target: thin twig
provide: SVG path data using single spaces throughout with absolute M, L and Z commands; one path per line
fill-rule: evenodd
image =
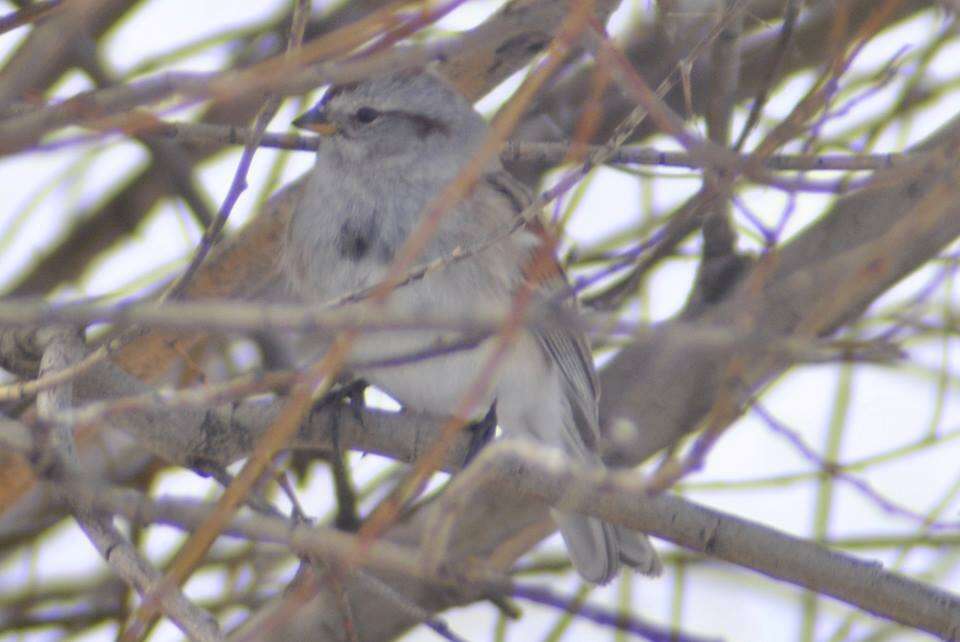
M 22 26 L 32 23 L 48 16 L 62 4 L 62 0 L 38 0 L 20 9 L 0 18 L 0 34 L 2 34 Z
M 44 455 L 48 462 L 44 467 L 53 480 L 54 487 L 65 499 L 80 527 L 104 559 L 117 574 L 141 594 L 148 592 L 161 578 L 160 574 L 141 556 L 127 539 L 113 524 L 112 515 L 94 508 L 88 498 L 77 492 L 77 486 L 62 480 L 78 476 L 80 470 L 73 437 L 73 424 L 61 421 L 60 416 L 67 413 L 72 403 L 73 389 L 69 382 L 40 392 L 37 405 L 39 418 L 48 429 L 40 432 L 47 435 Z M 222 640 L 215 619 L 208 613 L 193 605 L 179 590 L 165 592 L 159 606 L 190 639 L 199 642 L 217 642 Z M 58 370 L 68 367 L 80 359 L 82 348 L 78 335 L 67 329 L 52 335 L 41 363 L 41 374 L 49 369 Z
M 159 584 L 144 600 L 138 609 L 131 615 L 119 639 L 128 642 L 141 638 L 149 630 L 166 593 L 173 591 L 185 581 L 202 556 L 210 547 L 227 517 L 232 514 L 266 467 L 277 448 L 267 435 L 255 453 L 260 458 L 252 458 L 224 493 L 218 508 L 205 523 L 206 528 L 195 533 L 179 551 L 170 569 Z M 245 148 L 229 190 L 216 217 L 204 234 L 197 252 L 186 269 L 168 291 L 171 298 L 178 298 L 219 237 L 234 204 L 246 187 L 246 177 L 261 136 L 280 105 L 280 96 L 272 95 L 267 97 L 255 120 L 254 135 Z M 291 57 L 302 43 L 311 7 L 311 0 L 295 0 L 290 33 L 284 57 Z M 293 431 L 289 427 L 286 431 L 276 430 L 275 435 Z M 301 388 L 300 397 L 310 393 Z M 308 378 L 308 384 L 312 387 L 316 383 Z
M 762 168 L 779 171 L 872 171 L 889 168 L 917 156 L 900 153 L 857 154 L 775 154 L 763 159 Z M 255 139 L 253 130 L 239 126 L 165 120 L 150 116 L 150 125 L 145 125 L 140 133 L 200 146 L 220 147 L 226 145 L 247 145 Z M 522 142 L 507 141 L 500 154 L 501 160 L 554 164 L 568 161 L 573 150 L 591 155 L 610 150 L 608 145 L 570 145 L 560 142 Z M 609 153 L 603 163 L 615 165 L 643 165 L 700 169 L 704 167 L 703 161 L 686 151 L 667 151 L 646 147 L 625 146 Z M 291 133 L 265 132 L 260 139 L 259 147 L 294 151 L 315 152 L 319 148 L 320 137 Z M 90 142 L 102 139 L 102 133 L 81 138 L 60 140 L 35 146 L 34 151 L 57 151 L 68 145 Z M 752 160 L 749 153 L 735 156 L 739 164 Z
M 554 608 L 595 623 L 629 633 L 652 642 L 717 642 L 717 638 L 707 638 L 664 627 L 628 614 L 614 613 L 608 610 L 584 603 L 575 603 L 573 599 L 559 595 L 544 587 L 522 584 L 514 585 L 511 596 Z
M 733 147 L 737 151 L 743 149 L 746 139 L 759 121 L 760 116 L 767 102 L 770 90 L 775 79 L 779 77 L 786 59 L 786 54 L 793 36 L 794 30 L 800 10 L 801 2 L 797 0 L 787 0 L 784 9 L 784 16 L 779 35 L 772 57 L 773 63 L 766 67 L 764 77 L 759 86 L 756 96 L 752 102 L 750 111 L 741 131 Z

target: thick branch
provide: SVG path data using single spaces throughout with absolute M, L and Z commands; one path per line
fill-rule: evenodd
M 706 311 L 699 321 L 727 329 L 748 322 L 774 338 L 794 335 L 823 336 L 856 318 L 876 298 L 893 284 L 928 261 L 960 235 L 960 174 L 954 154 L 960 136 L 960 119 L 940 130 L 921 150 L 937 145 L 941 159 L 877 173 L 871 188 L 840 199 L 833 208 L 805 232 L 758 264 L 728 300 Z M 728 368 L 734 359 L 746 365 L 735 385 L 739 397 L 780 373 L 788 364 L 787 360 L 751 362 L 750 356 L 726 349 L 690 351 L 682 342 L 665 338 L 670 332 L 670 323 L 664 325 L 664 337 L 640 340 L 620 353 L 603 372 L 604 404 L 602 410 L 608 427 L 621 417 L 637 423 L 639 437 L 623 446 L 616 455 L 624 462 L 638 463 L 697 427 L 727 386 Z
M 81 494 L 76 486 L 62 479 L 78 475 L 80 470 L 75 448 L 72 425 L 57 419 L 71 407 L 73 400 L 73 384 L 65 383 L 40 393 L 38 400 L 38 416 L 43 423 L 37 432 L 40 437 L 40 467 L 51 475 L 53 491 L 64 499 L 81 529 L 113 571 L 141 594 L 145 593 L 160 579 L 160 575 L 136 550 L 126 537 L 114 526 L 112 516 L 94 507 L 88 497 Z M 213 616 L 194 605 L 179 591 L 171 591 L 163 596 L 162 608 L 190 639 L 200 642 L 216 642 L 222 639 Z M 47 343 L 41 362 L 41 372 L 67 368 L 82 357 L 83 351 L 78 334 L 64 330 L 54 332 Z
M 551 457 L 542 449 L 504 443 L 484 453 L 470 472 L 457 477 L 447 493 L 471 496 L 488 492 L 503 496 L 518 490 L 554 505 L 558 504 L 660 537 L 688 549 L 706 554 L 836 598 L 864 611 L 931 633 L 946 640 L 960 640 L 960 597 L 883 569 L 882 565 L 832 551 L 815 543 L 666 494 L 655 497 L 646 496 L 643 477 L 635 473 L 578 473 L 563 456 Z

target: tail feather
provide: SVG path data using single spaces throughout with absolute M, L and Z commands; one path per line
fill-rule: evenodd
M 660 559 L 646 535 L 628 529 L 622 526 L 615 526 L 616 533 L 619 546 L 619 557 L 624 564 L 647 576 L 656 577 L 662 574 L 663 568 Z
M 574 566 L 582 577 L 588 581 L 599 584 L 607 584 L 619 571 L 619 560 L 618 545 L 615 532 L 599 520 L 572 513 L 553 510 L 551 513 L 559 528 Z
M 540 362 L 520 350 L 509 371 L 510 375 L 499 383 L 497 393 L 497 411 L 508 436 L 524 437 L 561 449 L 574 461 L 592 467 L 603 467 L 603 462 L 596 450 L 600 435 L 597 405 L 598 387 L 589 349 L 582 334 L 563 326 L 555 329 L 536 329 L 533 335 L 544 359 Z M 551 511 L 563 538 L 574 566 L 585 580 L 599 584 L 607 583 L 618 573 L 622 563 L 648 575 L 658 575 L 663 569 L 648 539 L 642 535 L 592 517 L 570 512 L 564 500 L 578 497 L 561 498 L 557 508 Z
M 607 584 L 619 571 L 621 563 L 634 568 L 645 575 L 656 576 L 662 572 L 662 565 L 650 542 L 645 536 L 616 525 L 605 523 L 595 518 L 553 510 L 552 515 L 558 526 L 574 566 L 582 577 L 588 581 L 599 584 Z

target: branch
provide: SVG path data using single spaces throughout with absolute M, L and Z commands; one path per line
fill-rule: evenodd
M 916 150 L 927 155 L 928 160 L 876 173 L 871 188 L 842 198 L 810 228 L 756 265 L 727 300 L 706 310 L 697 321 L 719 327 L 735 327 L 752 318 L 771 338 L 787 336 L 825 336 L 860 315 L 867 306 L 891 285 L 931 259 L 960 234 L 960 193 L 955 182 L 960 173 L 951 150 L 960 136 L 960 118 L 946 126 Z M 737 377 L 742 398 L 787 368 L 789 360 L 751 362 L 751 355 L 725 350 L 690 351 L 679 341 L 666 339 L 672 321 L 663 326 L 665 341 L 641 339 L 615 357 L 603 373 L 604 402 L 601 413 L 608 428 L 622 418 L 637 427 L 638 439 L 619 445 L 618 460 L 638 463 L 697 427 L 727 388 L 726 373 L 732 359 L 749 366 Z
M 29 91 L 44 88 L 51 83 L 73 63 L 71 43 L 75 34 L 83 33 L 96 36 L 102 33 L 119 19 L 135 4 L 125 0 L 81 0 L 60 8 L 46 21 L 33 30 L 29 36 L 9 60 L 0 74 L 0 107 L 22 99 Z
M 760 303 L 744 306 L 743 299 L 725 302 L 703 314 L 705 319 L 724 327 L 744 318 L 769 319 L 773 334 L 821 334 L 856 316 L 878 292 L 927 258 L 957 234 L 949 219 L 960 219 L 948 204 L 959 202 L 952 190 L 956 182 L 953 169 L 942 159 L 932 159 L 928 167 L 901 172 L 891 171 L 879 176 L 872 191 L 843 200 L 815 229 L 819 229 L 810 241 L 809 233 L 783 249 L 777 265 L 764 264 L 745 282 L 764 286 Z M 722 376 L 732 355 L 728 350 L 694 351 L 674 340 L 664 344 L 643 340 L 620 355 L 604 378 L 607 389 L 604 410 L 610 428 L 618 417 L 639 422 L 641 440 L 631 441 L 624 457 L 638 459 L 658 448 L 690 430 L 708 411 L 722 387 Z M 250 294 L 269 284 L 271 247 L 287 206 L 295 200 L 295 192 L 288 191 L 252 226 L 261 237 L 246 230 L 232 249 L 241 249 L 231 256 L 229 248 L 220 254 L 221 261 L 208 263 L 193 293 Z M 458 527 L 464 536 L 456 542 L 462 553 L 484 555 L 496 549 L 505 567 L 537 539 L 518 535 L 524 526 L 541 524 L 545 511 L 484 496 L 475 505 L 484 521 L 468 520 Z M 166 339 L 179 336 L 154 333 L 138 345 L 141 371 L 154 374 L 165 369 L 179 345 L 191 345 L 195 337 L 171 345 Z M 786 358 L 778 363 L 765 363 L 749 375 L 751 380 L 762 381 L 790 363 Z M 383 611 L 383 626 L 396 631 L 412 622 Z M 847 286 L 847 275 L 862 276 L 864 267 L 874 267 L 864 288 Z M 416 597 L 430 611 L 449 603 L 427 592 Z M 394 537 L 421 535 L 423 522 L 417 517 Z M 852 296 L 824 302 L 839 282 Z M 705 366 L 701 379 L 689 377 L 691 363 Z M 924 197 L 933 195 L 947 204 L 938 210 Z M 907 249 L 923 250 L 916 260 L 908 259 Z M 382 599 L 374 598 L 365 608 L 382 608 Z M 254 257 L 251 263 L 242 242 L 248 240 Z M 909 190 L 895 184 L 909 176 Z M 905 220 L 910 226 L 885 235 Z M 132 363 L 134 349 L 123 355 Z M 645 394 L 647 384 L 660 381 Z M 892 197 L 896 205 L 883 204 Z M 663 418 L 658 409 L 667 406 Z M 885 239 L 873 245 L 876 236 Z M 737 294 L 746 295 L 745 285 Z M 673 368 L 658 369 L 665 363 Z M 814 285 L 803 281 L 812 277 Z
M 797 539 L 681 500 L 661 498 L 642 503 L 643 512 L 629 499 L 644 491 L 641 479 L 631 474 L 598 476 L 593 473 L 577 472 L 566 460 L 544 457 L 542 449 L 536 448 L 537 459 L 530 461 L 529 452 L 509 443 L 492 449 L 490 455 L 482 454 L 482 461 L 494 460 L 493 469 L 479 461 L 458 479 L 433 514 L 451 517 L 448 507 L 469 488 L 471 523 L 459 526 L 469 528 L 488 518 L 482 502 L 493 501 L 501 510 L 516 506 L 518 489 L 537 498 L 536 510 L 525 509 L 523 513 L 536 523 L 543 515 L 541 501 L 565 504 L 608 520 L 641 529 L 697 551 L 703 551 L 804 586 L 804 573 L 813 560 L 818 568 L 827 568 L 816 561 L 831 555 L 819 546 L 807 545 L 815 552 L 784 560 L 779 551 L 794 545 Z M 412 462 L 417 460 L 428 445 L 435 442 L 445 420 L 428 416 L 367 411 L 358 420 L 350 408 L 334 407 L 312 414 L 297 436 L 297 446 L 331 448 L 331 427 L 336 422 L 343 445 Z M 180 430 L 188 420 L 196 423 L 198 437 L 203 436 L 209 454 L 223 456 L 222 465 L 229 464 L 232 458 L 245 455 L 244 446 L 255 442 L 281 411 L 280 402 L 250 402 L 214 413 L 169 412 L 166 416 L 139 417 L 135 412 L 123 421 L 141 421 L 168 437 L 171 425 Z M 713 520 L 748 534 L 733 536 L 719 548 L 715 540 L 705 541 L 689 534 L 709 533 L 702 520 Z M 848 594 L 842 578 L 820 578 L 831 594 L 858 606 L 863 600 L 862 596 Z M 469 441 L 464 436 L 447 456 L 442 467 L 451 471 L 459 468 Z M 488 489 L 478 487 L 476 475 L 486 476 L 489 471 L 513 482 L 508 490 L 498 486 Z M 455 548 L 451 551 L 454 562 L 464 554 L 476 554 L 476 537 L 455 540 Z M 490 558 L 509 567 L 512 557 L 503 558 L 495 554 Z M 518 466 L 514 451 L 518 448 L 522 462 L 520 477 L 516 477 Z M 87 377 L 101 384 L 106 378 L 102 372 Z M 135 382 L 116 370 L 114 380 Z M 464 600 L 476 599 L 479 595 L 471 593 L 458 598 Z M 506 447 L 507 455 L 503 460 L 496 454 Z M 499 537 L 493 537 L 492 546 L 502 546 Z M 880 582 L 893 581 L 881 573 Z M 427 609 L 437 608 L 433 602 L 427 602 Z M 596 494 L 616 499 L 599 500 Z M 79 389 L 83 393 L 87 387 L 80 381 Z M 875 607 L 887 615 L 886 606 Z M 284 523 L 282 530 L 286 533 L 290 526 Z M 758 550 L 758 540 L 765 543 Z M 146 515 L 138 508 L 135 514 Z M 538 475 L 547 475 L 546 482 Z M 549 482 L 548 490 L 541 489 Z
M 859 154 L 828 154 L 773 154 L 759 160 L 759 166 L 770 170 L 787 171 L 870 171 L 889 168 L 909 160 L 909 155 L 897 153 Z M 246 146 L 255 140 L 254 131 L 246 127 L 151 119 L 139 129 L 139 134 L 154 136 L 197 147 L 208 147 L 216 149 L 232 145 Z M 507 141 L 500 155 L 503 162 L 532 162 L 545 165 L 555 165 L 569 159 L 572 149 L 591 156 L 603 150 L 597 145 L 577 146 L 561 142 L 547 142 Z M 612 165 L 645 165 L 699 169 L 706 165 L 701 157 L 687 152 L 665 151 L 647 147 L 626 146 L 610 153 L 605 162 Z M 259 147 L 316 153 L 321 138 L 315 136 L 273 132 L 265 132 L 260 140 Z M 735 166 L 757 161 L 749 154 L 729 155 Z M 52 143 L 35 148 L 42 151 L 60 150 L 64 143 Z M 87 139 L 77 139 L 67 144 L 87 142 Z
M 503 442 L 484 451 L 470 470 L 455 478 L 444 499 L 463 493 L 471 496 L 493 492 L 503 496 L 519 491 L 541 500 L 660 537 L 691 550 L 701 552 L 817 592 L 829 595 L 867 612 L 951 640 L 960 638 L 960 597 L 883 569 L 880 564 L 832 551 L 820 545 L 669 495 L 647 496 L 643 477 L 634 472 L 586 471 L 558 453 L 551 457 L 543 448 Z
M 123 534 L 113 525 L 112 516 L 94 507 L 89 497 L 82 496 L 76 485 L 64 481 L 80 473 L 72 431 L 74 425 L 57 420 L 59 416 L 67 412 L 72 404 L 72 384 L 66 383 L 40 393 L 38 400 L 38 414 L 44 428 L 40 432 L 40 467 L 51 476 L 54 489 L 66 502 L 81 529 L 114 572 L 142 595 L 148 593 L 160 579 L 160 575 L 136 550 Z M 195 606 L 179 591 L 172 591 L 164 595 L 161 608 L 190 639 L 202 642 L 216 642 L 221 639 L 215 619 L 209 614 Z M 82 357 L 82 346 L 76 333 L 58 330 L 50 337 L 41 362 L 41 371 L 65 369 Z

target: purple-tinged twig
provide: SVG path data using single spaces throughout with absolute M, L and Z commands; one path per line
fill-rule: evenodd
M 662 627 L 631 615 L 614 613 L 602 608 L 583 603 L 578 603 L 573 599 L 555 593 L 546 588 L 523 584 L 514 584 L 512 592 L 513 597 L 552 607 L 593 622 L 635 635 L 653 642 L 714 642 L 717 638 L 705 638 Z
M 887 513 L 905 518 L 932 530 L 960 529 L 960 521 L 948 522 L 931 522 L 926 516 L 899 505 L 885 498 L 867 482 L 845 471 L 840 464 L 823 460 L 816 451 L 808 445 L 798 433 L 781 422 L 768 411 L 758 400 L 754 399 L 750 405 L 753 412 L 774 432 L 787 440 L 805 458 L 827 474 L 848 484 Z

